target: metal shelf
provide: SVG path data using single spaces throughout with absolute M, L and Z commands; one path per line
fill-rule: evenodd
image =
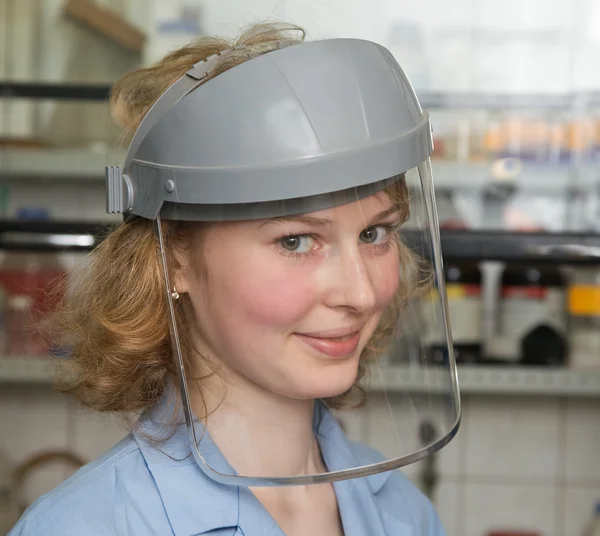
M 600 369 L 581 370 L 491 366 L 458 366 L 461 394 L 500 395 L 554 396 L 600 397 Z M 399 390 L 416 392 L 443 393 L 448 392 L 447 377 L 434 369 L 428 370 L 415 366 L 382 366 L 382 372 L 372 371 L 370 389 L 377 390 L 384 388 L 389 391 Z
M 21 357 L 2 357 L 0 360 L 0 384 L 4 383 L 21 384 L 51 384 L 54 367 L 53 360 L 49 358 Z

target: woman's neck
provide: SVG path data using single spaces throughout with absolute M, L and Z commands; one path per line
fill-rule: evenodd
M 241 475 L 265 477 L 283 477 L 318 473 L 326 471 L 313 430 L 314 400 L 295 400 L 266 390 L 232 371 L 227 371 L 225 380 L 217 374 L 202 380 L 202 385 L 190 390 L 192 406 L 196 415 L 200 418 L 208 414 L 206 425 L 211 437 L 231 466 Z

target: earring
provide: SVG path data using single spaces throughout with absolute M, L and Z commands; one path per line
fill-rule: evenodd
M 173 286 L 173 290 L 171 294 L 172 299 L 176 301 L 177 300 L 178 300 L 180 296 L 178 292 L 177 291 L 175 286 Z

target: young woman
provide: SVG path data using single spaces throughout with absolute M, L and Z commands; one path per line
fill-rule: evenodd
M 385 426 L 399 431 L 399 448 L 387 456 L 347 439 L 332 411 L 358 407 L 371 396 L 360 383 L 404 318 L 409 318 L 420 286 L 418 258 L 398 235 L 399 227 L 411 217 L 413 235 L 429 241 L 431 255 L 419 257 L 437 274 L 436 286 L 424 302 L 439 312 L 437 320 L 447 341 L 436 219 L 428 161 L 432 148 L 429 122 L 402 71 L 384 47 L 365 41 L 346 39 L 304 42 L 302 29 L 281 23 L 254 26 L 234 43 L 209 37 L 172 53 L 157 64 L 128 75 L 114 86 L 111 103 L 116 117 L 133 135 L 124 167 L 107 169 L 108 210 L 123 213 L 125 221 L 94 251 L 70 293 L 60 324 L 70 351 L 69 389 L 94 410 L 142 414 L 127 438 L 33 505 L 13 530 L 12 535 L 136 535 L 441 536 L 444 532 L 430 502 L 395 469 L 444 446 L 458 429 L 459 409 L 450 343 L 447 362 L 434 368 L 436 385 L 447 382 L 436 400 L 441 408 L 438 434 L 425 445 L 413 437 L 412 425 L 432 416 L 432 398 L 404 396 L 391 408 L 398 416 Z

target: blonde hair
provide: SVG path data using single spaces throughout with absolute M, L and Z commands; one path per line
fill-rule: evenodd
M 71 288 L 56 315 L 54 324 L 59 342 L 70 349 L 70 358 L 63 361 L 58 389 L 74 393 L 85 406 L 95 411 L 138 412 L 155 404 L 163 394 L 169 378 L 176 374 L 168 322 L 168 305 L 159 248 L 151 220 L 140 219 L 122 225 L 108 234 L 73 278 Z M 214 37 L 203 37 L 184 47 L 171 53 L 154 65 L 126 75 L 113 86 L 110 102 L 115 119 L 124 127 L 127 136 L 134 132 L 148 110 L 165 89 L 199 61 L 219 52 L 221 60 L 209 78 L 245 61 L 249 57 L 300 42 L 304 39 L 304 31 L 297 26 L 277 23 L 254 26 L 234 42 Z M 348 392 L 325 401 L 331 407 L 338 408 L 363 401 L 364 393 L 358 384 L 366 372 L 368 362 L 379 355 L 395 326 L 399 312 L 411 293 L 412 285 L 404 284 L 399 289 L 395 300 L 386 313 L 362 357 L 356 385 Z M 186 237 L 198 223 L 168 221 L 162 223 L 169 272 L 173 273 L 175 268 L 175 248 L 184 247 Z M 183 321 L 189 311 L 187 297 L 183 296 L 175 310 L 186 370 L 192 376 L 196 371 L 193 348 Z M 406 181 L 402 178 L 386 191 L 408 216 L 408 191 Z M 398 250 L 404 266 L 415 262 L 410 251 L 399 242 Z
M 116 123 L 124 129 L 124 138 L 130 137 L 135 131 L 152 104 L 163 94 L 166 89 L 182 76 L 195 64 L 216 54 L 221 56 L 215 67 L 204 80 L 205 82 L 229 69 L 246 61 L 250 58 L 281 48 L 301 43 L 305 37 L 305 31 L 298 26 L 282 23 L 255 24 L 237 39 L 232 41 L 219 37 L 209 36 L 202 37 L 187 45 L 170 53 L 157 63 L 147 68 L 140 69 L 126 75 L 113 85 L 110 100 L 112 116 Z

